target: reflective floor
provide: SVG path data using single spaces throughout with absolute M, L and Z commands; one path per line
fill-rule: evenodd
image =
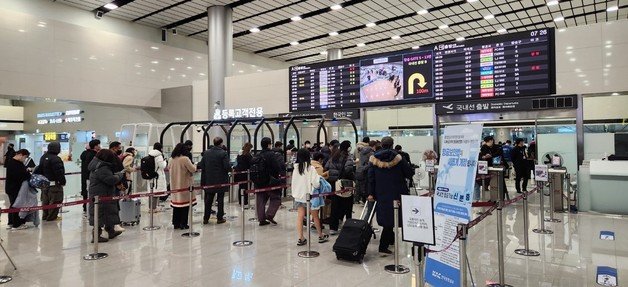
M 6 215 L 2 215 L 2 228 L 0 232 L 4 246 L 19 269 L 14 271 L 4 254 L 0 253 L 0 273 L 13 276 L 13 281 L 3 286 L 259 286 L 412 286 L 414 279 L 413 274 L 393 275 L 384 272 L 384 266 L 393 263 L 393 256 L 380 257 L 377 252 L 378 240 L 372 240 L 363 264 L 336 261 L 332 248 L 335 236 L 330 242 L 319 244 L 315 240 L 311 249 L 321 252 L 321 257 L 310 259 L 299 258 L 296 254 L 306 248 L 296 246 L 296 213 L 281 208 L 278 215 L 279 226 L 260 226 L 247 220 L 253 216 L 253 211 L 246 211 L 246 238 L 255 242 L 251 247 L 233 247 L 232 242 L 240 239 L 241 217 L 238 206 L 230 204 L 226 214 L 237 217 L 222 225 L 216 225 L 213 218 L 209 225 L 201 226 L 201 214 L 194 216 L 194 223 L 201 236 L 192 239 L 180 237 L 186 231 L 174 230 L 170 225 L 171 211 L 156 214 L 155 220 L 163 229 L 150 232 L 141 229 L 148 224 L 148 214 L 144 210 L 140 226 L 129 227 L 119 238 L 100 245 L 100 251 L 108 253 L 110 257 L 97 261 L 85 261 L 81 258 L 92 251 L 90 231 L 79 207 L 68 208 L 61 222 L 43 223 L 40 227 L 23 230 L 6 230 Z M 628 219 L 624 217 L 589 214 L 555 214 L 563 223 L 547 223 L 547 228 L 555 231 L 554 235 L 540 235 L 530 232 L 530 248 L 542 252 L 540 257 L 525 257 L 514 254 L 514 250 L 523 246 L 523 218 L 521 202 L 504 210 L 505 225 L 506 283 L 516 286 L 595 286 L 596 266 L 618 267 L 619 287 L 628 268 L 628 259 L 623 255 L 628 253 Z M 496 216 L 492 215 L 470 231 L 468 254 L 474 282 L 479 286 L 497 280 Z M 534 194 L 530 206 L 530 228 L 538 228 L 538 194 Z M 409 267 L 413 266 L 409 256 L 410 246 L 403 242 L 401 263 Z M 616 241 L 601 241 L 598 235 L 602 229 L 616 232 Z M 0 206 L 6 207 L 8 198 L 3 192 L 0 196 Z M 362 211 L 357 204 L 354 208 L 356 216 Z M 69 190 L 69 196 L 77 193 Z

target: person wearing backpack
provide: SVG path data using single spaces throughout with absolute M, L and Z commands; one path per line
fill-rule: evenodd
M 310 153 L 307 149 L 303 148 L 297 151 L 297 159 L 295 164 L 294 162 L 294 171 L 291 179 L 292 195 L 295 201 L 295 206 L 297 209 L 297 233 L 299 237 L 297 244 L 299 246 L 305 245 L 307 241 L 303 235 L 303 221 L 306 215 L 307 209 L 307 194 L 312 194 L 314 189 L 320 188 L 321 184 L 321 178 L 316 169 L 311 163 L 310 158 Z M 321 243 L 327 242 L 329 237 L 327 234 L 323 234 L 321 226 L 321 222 L 319 216 L 320 205 L 316 206 L 312 203 L 311 212 L 310 210 L 311 217 L 314 222 L 319 237 L 318 242 Z M 317 200 L 323 201 L 325 198 L 317 198 Z
M 42 199 L 42 205 L 58 204 L 63 202 L 63 197 L 64 187 L 66 184 L 65 170 L 63 161 L 58 155 L 61 151 L 61 146 L 59 142 L 50 142 L 48 146 L 47 152 L 40 158 L 40 162 L 34 173 L 45 176 L 50 182 L 50 186 L 46 188 L 42 188 L 41 201 Z M 52 208 L 54 209 L 43 210 L 42 220 L 47 221 L 53 221 L 62 219 L 58 216 L 60 208 Z
M 282 172 L 285 172 L 285 165 L 283 161 L 276 153 L 271 150 L 272 144 L 272 140 L 265 136 L 261 141 L 262 150 L 258 154 L 253 157 L 251 168 L 251 175 L 255 188 L 262 188 L 280 185 L 282 182 L 280 179 Z M 269 224 L 278 225 L 274 218 L 281 205 L 281 187 L 270 191 L 256 193 L 256 210 L 260 226 L 264 226 Z M 268 208 L 265 207 L 268 202 Z
M 350 219 L 352 218 L 353 199 L 353 192 L 341 192 L 341 189 L 345 187 L 352 187 L 353 181 L 355 178 L 355 163 L 350 153 L 351 143 L 348 141 L 343 141 L 340 145 L 338 149 L 335 149 L 331 157 L 326 163 L 325 168 L 329 173 L 328 181 L 331 185 L 334 192 L 336 192 L 336 196 L 332 196 L 331 210 L 332 212 L 330 222 L 330 235 L 337 235 L 338 231 L 339 223 L 343 218 Z
M 163 155 L 162 151 L 163 147 L 161 143 L 157 142 L 153 145 L 153 149 L 148 154 L 148 156 L 142 159 L 142 163 L 140 168 L 142 172 L 143 178 L 148 180 L 155 181 L 154 192 L 168 191 L 167 182 L 165 172 L 165 168 L 167 167 L 167 163 Z M 147 176 L 150 178 L 146 178 L 144 175 L 145 173 L 149 173 L 153 176 Z M 151 174 L 150 170 L 154 170 Z M 167 198 L 167 195 L 162 198 Z M 150 187 L 150 181 L 149 183 L 149 189 Z M 153 209 L 153 206 L 149 207 Z
M 223 140 L 220 136 L 213 139 L 213 146 L 204 152 L 201 160 L 198 164 L 198 168 L 201 169 L 203 174 L 205 175 L 201 184 L 205 186 L 207 185 L 224 184 L 229 182 L 229 173 L 232 170 L 228 153 L 222 149 Z M 224 218 L 224 198 L 225 192 L 229 192 L 229 187 L 220 187 L 218 188 L 204 189 L 205 196 L 204 201 L 205 206 L 204 211 L 203 224 L 208 224 L 211 214 L 211 208 L 215 197 L 218 204 L 218 210 L 216 215 L 217 219 L 217 224 L 222 224 L 226 222 Z
M 101 144 L 100 140 L 94 139 L 89 142 L 88 146 L 89 148 L 82 152 L 80 156 L 81 164 L 81 194 L 84 200 L 88 199 L 87 183 L 90 173 L 88 167 L 90 163 L 96 155 L 101 148 L 100 144 Z M 83 212 L 86 213 L 86 204 L 83 204 Z

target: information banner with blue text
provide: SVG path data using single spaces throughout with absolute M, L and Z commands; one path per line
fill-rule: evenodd
M 481 141 L 482 129 L 482 124 L 471 124 L 467 125 L 448 126 L 444 129 L 443 141 L 434 197 L 435 207 L 436 246 L 432 248 L 438 252 L 430 253 L 426 260 L 426 282 L 433 286 L 461 287 L 460 274 L 459 242 L 454 240 L 456 236 L 458 224 L 462 223 L 466 224 L 470 221 L 472 213 L 472 196 L 476 178 L 477 164 Z

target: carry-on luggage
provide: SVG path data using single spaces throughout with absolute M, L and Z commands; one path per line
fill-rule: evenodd
M 348 219 L 344 224 L 333 247 L 333 250 L 336 254 L 337 259 L 357 262 L 362 263 L 367 248 L 374 233 L 372 228 L 371 223 L 375 210 L 376 202 L 367 202 L 360 218 L 361 219 Z
M 119 201 L 120 210 L 119 214 L 120 220 L 123 225 L 135 225 L 139 224 L 141 215 L 140 210 L 140 199 L 124 199 Z

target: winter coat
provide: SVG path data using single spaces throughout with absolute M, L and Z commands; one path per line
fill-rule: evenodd
M 228 153 L 218 146 L 213 146 L 204 152 L 201 160 L 198 164 L 198 168 L 201 169 L 204 176 L 203 178 L 202 185 L 224 184 L 229 182 L 229 173 L 232 169 L 230 163 Z M 211 189 L 212 192 L 227 192 L 230 187 L 222 187 L 215 189 Z
M 129 152 L 125 152 L 122 156 L 122 162 L 124 169 L 125 175 L 127 180 L 132 181 L 132 174 L 135 170 L 134 164 L 135 156 L 134 154 Z
M 406 179 L 411 179 L 414 174 L 414 170 L 411 167 L 402 157 L 394 151 L 389 149 L 382 149 L 369 158 L 370 166 L 368 173 L 369 192 L 378 202 L 376 209 L 377 219 L 378 224 L 384 227 L 393 227 L 394 223 L 393 200 L 400 200 L 402 194 L 410 194 L 406 183 Z
M 124 176 L 123 172 L 114 173 L 115 164 L 103 161 L 95 157 L 90 163 L 88 168 L 90 172 L 88 192 L 89 198 L 93 198 L 96 196 L 105 197 L 116 196 L 117 194 L 116 187 L 122 180 Z M 120 223 L 119 210 L 117 201 L 101 201 L 99 204 L 99 226 L 112 226 Z M 93 225 L 93 203 L 90 203 L 89 218 L 90 225 Z
M 329 159 L 325 166 L 325 170 L 329 171 L 329 176 L 328 178 L 330 183 L 333 187 L 336 181 L 340 179 L 346 179 L 353 180 L 355 176 L 355 163 L 352 157 L 348 155 L 341 155 L 337 160 Z
M 187 156 L 184 155 L 173 158 L 171 158 L 168 164 L 170 175 L 170 185 L 172 190 L 187 189 L 193 185 L 193 175 L 197 168 L 190 160 Z M 186 207 L 190 205 L 190 196 L 189 192 L 177 192 L 172 194 L 171 205 L 173 207 Z M 192 204 L 196 204 L 196 196 L 192 196 Z
M 366 161 L 362 161 L 361 154 L 362 151 L 366 148 L 370 148 L 369 143 L 359 142 L 358 142 L 356 146 L 356 148 L 354 152 L 354 158 L 356 158 L 356 164 L 360 163 L 367 163 L 368 165 L 368 158 L 366 158 Z
M 236 164 L 235 171 L 241 172 L 242 171 L 247 171 L 250 169 L 252 160 L 253 158 L 251 154 L 242 154 L 237 156 L 236 160 Z M 245 173 L 239 173 L 234 176 L 234 180 L 237 182 L 245 181 L 248 179 L 248 175 Z M 241 189 L 247 189 L 248 185 L 248 184 L 244 183 L 239 185 L 240 190 Z
M 510 153 L 513 164 L 515 171 L 519 173 L 524 172 L 529 169 L 530 165 L 528 160 L 526 156 L 526 152 L 525 147 L 523 147 L 515 146 Z
M 158 175 L 158 177 L 156 181 L 156 185 L 154 191 L 156 192 L 161 191 L 165 191 L 168 189 L 167 184 L 167 180 L 166 176 L 165 171 L 164 171 L 167 166 L 167 162 L 165 160 L 163 155 L 160 151 L 156 150 L 151 150 L 148 155 L 155 157 L 155 161 L 156 171 Z
M 84 151 L 83 151 L 80 156 L 81 164 L 81 176 L 82 180 L 88 180 L 89 178 L 90 172 L 88 167 L 91 162 L 96 155 L 98 153 L 94 150 L 92 149 L 88 149 Z
M 373 149 L 369 146 L 368 146 L 361 149 L 359 155 L 359 159 L 356 165 L 356 172 L 355 177 L 357 181 L 366 181 L 367 169 L 368 171 L 370 155 L 371 157 L 374 153 Z
M 493 166 L 493 153 L 492 148 L 485 144 L 484 143 L 481 147 L 480 152 L 480 160 L 482 160 L 487 161 L 487 165 L 489 166 Z
M 37 190 L 29 185 L 28 181 L 24 181 L 22 184 L 18 195 L 13 206 L 15 208 L 33 207 L 38 205 L 38 201 Z M 20 211 L 19 216 L 21 219 L 25 219 L 25 221 L 33 221 L 35 226 L 39 225 L 39 220 L 38 211 Z
M 48 151 L 40 158 L 40 162 L 34 173 L 43 175 L 52 183 L 50 184 L 62 185 L 62 186 L 66 185 L 65 171 L 64 164 L 62 160 L 58 155 L 61 150 L 60 144 L 57 142 L 51 142 L 48 146 Z
M 5 189 L 7 195 L 17 196 L 24 181 L 30 180 L 31 175 L 28 171 L 26 166 L 21 162 L 10 157 L 5 163 L 6 172 L 6 176 Z

